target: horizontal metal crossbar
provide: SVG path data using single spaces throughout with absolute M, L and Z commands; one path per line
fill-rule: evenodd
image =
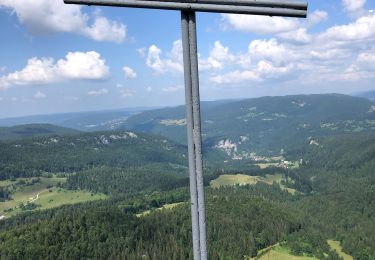
M 277 1 L 265 1 L 243 0 L 234 0 L 232 5 L 231 0 L 202 0 L 201 4 L 199 0 L 195 2 L 191 0 L 178 2 L 178 0 L 157 1 L 153 0 L 63 0 L 67 4 L 76 4 L 89 5 L 108 6 L 123 7 L 156 9 L 177 10 L 187 11 L 210 12 L 223 13 L 244 14 L 291 17 L 298 17 L 305 18 L 307 15 L 307 4 L 294 2 L 288 9 L 286 3 L 282 4 L 282 3 L 275 4 Z

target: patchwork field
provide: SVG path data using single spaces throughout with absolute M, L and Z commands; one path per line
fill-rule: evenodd
M 254 185 L 258 183 L 258 182 L 262 182 L 271 185 L 274 183 L 278 183 L 279 184 L 281 188 L 286 190 L 292 194 L 295 194 L 296 190 L 294 189 L 288 188 L 281 184 L 281 181 L 286 179 L 285 178 L 282 174 L 278 174 L 272 175 L 267 174 L 266 177 L 258 176 L 251 176 L 242 174 L 238 174 L 234 175 L 224 174 L 226 175 L 220 175 L 217 179 L 213 180 L 209 183 L 212 188 L 218 188 L 223 186 L 246 185 Z
M 68 190 L 57 187 L 59 183 L 61 184 L 65 182 L 67 178 L 62 178 L 54 176 L 50 178 L 43 177 L 37 178 L 19 178 L 13 181 L 1 181 L 0 186 L 5 187 L 12 191 L 12 199 L 4 202 L 0 202 L 0 216 L 8 217 L 22 212 L 22 207 L 33 204 L 37 206 L 35 209 L 44 209 L 61 206 L 61 205 L 78 203 L 88 201 L 104 199 L 107 197 L 102 194 L 92 194 L 91 192 L 82 190 L 78 191 Z

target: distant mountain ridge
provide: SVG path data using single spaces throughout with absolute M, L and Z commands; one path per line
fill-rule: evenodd
M 375 103 L 367 99 L 339 94 L 317 94 L 315 95 L 303 95 L 268 97 L 255 98 L 202 107 L 202 131 L 205 146 L 220 149 L 232 156 L 237 158 L 246 157 L 246 153 L 253 152 L 269 154 L 277 154 L 283 149 L 309 143 L 320 136 L 326 136 L 352 132 L 370 132 L 375 130 Z M 130 117 L 123 124 L 122 129 L 126 129 L 151 133 L 165 136 L 180 143 L 186 144 L 186 130 L 185 111 L 184 106 L 146 111 Z
M 114 130 L 130 116 L 139 113 L 148 109 L 156 109 L 154 108 L 139 107 L 137 108 L 128 108 L 111 110 L 95 111 L 68 113 L 54 114 L 38 115 L 0 119 L 0 126 L 12 126 L 24 124 L 51 124 L 83 131 L 91 131 Z
M 9 127 L 0 127 L 0 140 L 8 140 L 25 138 L 41 136 L 56 135 L 78 134 L 80 131 L 68 128 L 53 125 L 49 124 L 26 124 L 24 125 L 20 125 Z
M 360 93 L 356 96 L 367 98 L 374 101 L 375 99 L 375 90 L 370 90 L 372 91 L 362 92 L 364 93 Z
M 296 145 L 306 145 L 319 143 L 319 137 L 341 134 L 374 132 L 375 128 L 375 102 L 368 99 L 339 94 L 315 94 L 312 95 L 272 96 L 239 100 L 228 100 L 201 102 L 202 126 L 202 133 L 205 149 L 211 149 L 223 152 L 228 157 L 235 160 L 241 160 L 246 158 L 253 157 L 257 154 L 277 156 L 290 148 L 294 149 Z M 186 145 L 186 131 L 185 106 L 178 106 L 142 111 L 109 111 L 81 113 L 54 116 L 39 116 L 54 122 L 58 125 L 71 125 L 76 129 L 82 129 L 86 131 L 105 131 L 110 130 L 143 132 L 151 134 L 164 136 L 181 144 Z M 12 121 L 3 119 L 0 124 L 9 123 Z M 31 116 L 26 120 L 34 120 Z

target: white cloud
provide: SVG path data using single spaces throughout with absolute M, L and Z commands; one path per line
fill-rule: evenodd
M 55 63 L 52 58 L 39 58 L 35 57 L 28 60 L 26 67 L 19 71 L 14 72 L 4 76 L 0 77 L 0 88 L 4 89 L 16 85 L 40 85 L 58 82 L 62 82 L 68 80 L 102 80 L 107 78 L 109 74 L 109 69 L 105 64 L 105 60 L 101 59 L 100 54 L 93 51 L 84 53 L 82 52 L 69 52 L 64 59 L 60 59 Z
M 295 19 L 279 17 L 258 16 L 254 15 L 248 15 L 226 14 L 222 14 L 222 20 L 223 22 L 222 27 L 225 29 L 232 29 L 244 32 L 254 32 L 260 34 L 273 34 L 286 32 L 295 30 L 300 26 L 299 22 Z
M 153 88 L 149 86 L 149 87 L 146 88 L 147 93 L 148 92 L 152 92 Z
M 279 77 L 284 75 L 287 74 L 292 71 L 292 67 L 290 66 L 280 66 L 278 67 L 276 66 L 271 62 L 264 60 L 260 60 L 257 65 L 256 72 L 259 76 L 259 77 L 266 78 L 279 78 Z
M 146 50 L 147 52 L 146 48 L 140 48 L 136 49 L 136 50 L 140 56 L 142 58 L 146 57 Z
M 87 14 L 81 11 L 81 6 L 75 5 L 66 5 L 63 1 L 51 0 L 0 0 L 0 6 L 9 9 L 17 15 L 19 22 L 26 25 L 32 34 L 47 34 L 57 32 L 64 32 L 80 34 L 98 41 L 122 42 L 126 37 L 126 26 L 120 23 L 109 20 L 99 15 L 95 17 L 91 17 Z M 89 20 L 95 20 L 90 26 L 89 24 Z
M 259 77 L 255 72 L 250 70 L 246 70 L 242 71 L 238 70 L 221 75 L 212 76 L 210 79 L 213 82 L 219 84 L 232 84 L 239 83 L 245 81 L 262 81 Z
M 251 32 L 259 34 L 271 34 L 277 37 L 285 40 L 289 40 L 301 43 L 307 43 L 311 41 L 311 37 L 307 31 L 307 28 L 311 27 L 328 19 L 328 13 L 321 10 L 316 10 L 307 16 L 309 17 L 305 20 L 300 20 L 291 18 L 260 16 L 255 16 L 231 14 L 222 14 L 222 27 L 224 30 L 231 29 L 243 32 Z
M 105 95 L 109 93 L 108 89 L 104 88 L 101 88 L 103 89 L 89 91 L 87 94 L 90 96 L 100 96 Z
M 369 14 L 369 15 L 361 17 L 354 22 L 346 25 L 340 25 L 334 26 L 328 29 L 318 37 L 322 41 L 336 41 L 343 42 L 348 41 L 352 42 L 354 41 L 373 40 L 373 37 L 375 37 L 375 14 Z
M 1 78 L 4 83 L 9 85 L 33 85 L 46 84 L 52 82 L 57 81 L 57 76 L 56 69 L 54 64 L 54 60 L 51 58 L 43 58 L 39 59 L 35 57 L 28 60 L 26 67 L 20 71 L 17 71 Z
M 315 10 L 315 11 L 308 15 L 307 20 L 307 25 L 310 26 L 314 26 L 312 25 L 318 24 L 322 22 L 327 20 L 328 18 L 328 13 L 325 11 L 319 10 Z
M 287 40 L 294 41 L 298 43 L 307 43 L 311 42 L 312 38 L 312 36 L 308 34 L 307 29 L 305 28 L 298 28 L 297 30 L 283 33 L 281 33 L 277 35 L 278 37 L 279 38 Z
M 87 27 L 82 30 L 85 35 L 97 41 L 108 41 L 117 43 L 121 43 L 126 37 L 127 33 L 127 29 L 125 25 L 114 21 L 110 21 L 104 17 L 97 17 L 94 22 L 91 26 Z
M 314 24 L 325 20 L 327 16 L 324 12 L 316 11 L 312 17 L 300 28 L 296 30 L 277 34 L 274 38 L 262 40 L 254 40 L 249 43 L 248 52 L 235 55 L 235 62 L 229 64 L 225 63 L 221 71 L 215 71 L 210 76 L 210 80 L 215 83 L 228 85 L 246 82 L 271 83 L 279 84 L 286 82 L 317 85 L 317 82 L 343 82 L 347 80 L 364 82 L 375 78 L 375 51 L 373 45 L 375 41 L 375 13 L 369 13 L 347 24 L 335 25 L 320 33 L 308 34 L 307 29 Z M 241 68 L 233 66 L 241 64 L 236 61 L 251 57 L 251 62 Z
M 126 78 L 131 79 L 135 78 L 137 77 L 137 73 L 131 68 L 126 66 L 125 65 L 122 69 Z
M 134 96 L 135 92 L 131 90 L 120 90 L 121 97 L 126 98 Z
M 42 99 L 47 97 L 48 96 L 44 93 L 39 91 L 38 92 L 34 94 L 34 98 L 37 99 Z
M 181 90 L 185 88 L 184 87 L 180 85 L 177 86 L 162 88 L 163 93 L 164 92 L 176 92 Z
M 250 56 L 256 59 L 267 59 L 272 61 L 278 64 L 289 61 L 289 60 L 294 59 L 295 54 L 285 46 L 284 45 L 279 43 L 276 39 L 271 39 L 269 40 L 253 40 L 249 45 L 248 49 Z
M 363 53 L 359 54 L 358 58 L 357 59 L 357 63 L 359 67 L 368 70 L 373 70 L 375 73 L 375 51 L 374 51 L 370 53 Z
M 171 51 L 167 54 L 165 58 L 162 58 L 162 50 L 157 47 L 158 46 L 153 45 L 149 47 L 146 61 L 146 65 L 152 69 L 157 73 L 160 74 L 168 72 L 183 72 L 182 48 L 182 44 L 181 40 L 176 40 L 173 44 Z
M 80 79 L 97 80 L 106 79 L 109 74 L 109 68 L 105 65 L 105 60 L 101 59 L 100 54 L 94 51 L 84 53 L 82 52 L 69 52 L 66 56 L 66 60 L 62 59 L 57 62 L 57 66 L 58 72 L 63 78 L 72 79 Z
M 199 68 L 202 70 L 218 69 L 222 68 L 225 64 L 232 62 L 235 60 L 235 56 L 231 54 L 228 47 L 224 47 L 219 41 L 214 42 L 214 46 L 211 50 L 208 58 L 206 59 L 199 59 Z
M 349 13 L 349 15 L 350 15 L 354 17 L 358 17 L 364 13 L 364 6 L 366 2 L 366 0 L 342 0 L 342 4 L 344 8 L 345 11 Z

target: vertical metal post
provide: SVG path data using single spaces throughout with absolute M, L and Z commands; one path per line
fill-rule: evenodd
M 200 105 L 198 66 L 197 44 L 196 25 L 196 19 L 195 12 L 191 11 L 182 11 L 181 14 L 184 71 L 186 106 L 187 130 L 188 143 L 189 163 L 190 188 L 192 221 L 193 251 L 195 260 L 207 260 L 206 226 L 205 213 L 205 201 L 203 176 L 202 153 L 201 128 Z
M 195 160 L 195 166 L 197 183 L 198 201 L 199 233 L 200 231 L 200 246 L 201 260 L 207 260 L 206 226 L 205 207 L 204 182 L 203 179 L 202 150 L 201 123 L 200 106 L 199 83 L 198 61 L 196 23 L 196 15 L 194 11 L 190 11 L 189 14 L 189 40 L 191 67 L 192 96 L 193 110 L 193 119 L 194 127 L 193 136 L 194 140 Z
M 201 260 L 199 230 L 198 205 L 198 198 L 196 172 L 195 152 L 194 145 L 194 140 L 193 133 L 194 129 L 193 112 L 192 87 L 191 69 L 191 65 L 189 41 L 189 13 L 181 10 L 182 41 L 183 47 L 184 75 L 185 88 L 186 108 L 187 132 L 188 147 L 189 167 L 190 190 L 191 206 L 192 230 L 193 254 L 195 260 Z

